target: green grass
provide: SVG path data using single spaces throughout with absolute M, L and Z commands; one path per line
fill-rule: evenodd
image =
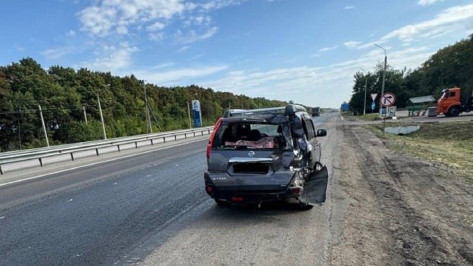
M 379 113 L 371 113 L 364 115 L 356 116 L 356 119 L 363 120 L 367 121 L 378 120 L 379 117 Z
M 344 112 L 343 115 L 347 120 L 358 120 L 369 121 L 378 120 L 379 114 L 380 113 L 369 113 L 365 115 L 359 115 L 355 116 L 350 112 Z
M 428 123 L 420 124 L 420 130 L 411 134 L 403 136 L 388 134 L 382 134 L 382 124 L 378 125 L 366 126 L 370 129 L 378 136 L 388 141 L 389 147 L 394 150 L 428 160 L 435 163 L 440 163 L 455 169 L 461 174 L 473 179 L 473 122 L 446 122 L 444 123 Z M 402 123 L 389 124 L 389 126 L 402 126 Z

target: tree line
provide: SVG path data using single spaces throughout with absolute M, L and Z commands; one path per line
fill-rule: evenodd
M 434 54 L 418 68 L 412 71 L 404 69 L 401 70 L 395 69 L 390 66 L 387 67 L 385 82 L 385 92 L 393 92 L 396 96 L 396 106 L 400 108 L 407 107 L 409 98 L 420 96 L 433 95 L 437 100 L 441 95 L 442 89 L 457 86 L 461 88 L 462 100 L 471 95 L 473 88 L 473 34 L 466 39 L 460 41 L 452 45 L 441 49 Z M 366 103 L 366 113 L 371 112 L 371 93 L 378 93 L 378 97 L 376 101 L 376 111 L 378 106 L 382 83 L 382 77 L 384 65 L 379 63 L 373 72 L 366 73 L 360 72 L 355 73 L 354 78 L 353 93 L 350 102 L 350 109 L 356 114 L 363 114 L 365 90 L 365 83 L 367 84 Z
M 188 105 L 191 100 L 198 99 L 201 104 L 203 125 L 213 125 L 216 120 L 228 108 L 252 109 L 279 106 L 286 104 L 285 102 L 260 98 L 251 98 L 244 95 L 237 95 L 227 92 L 217 92 L 209 88 L 204 88 L 194 85 L 183 87 L 162 87 L 144 82 L 133 75 L 122 77 L 114 76 L 107 72 L 97 72 L 82 68 L 78 70 L 54 65 L 45 71 L 33 58 L 25 58 L 17 62 L 0 68 L 0 151 L 30 148 L 46 146 L 46 140 L 44 136 L 40 117 L 39 106 L 41 106 L 50 145 L 88 141 L 103 138 L 103 134 L 98 101 L 100 99 L 107 137 L 120 137 L 148 133 L 145 93 L 146 92 L 153 133 L 189 127 Z

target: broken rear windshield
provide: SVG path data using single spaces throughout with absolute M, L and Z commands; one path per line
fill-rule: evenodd
M 233 123 L 223 126 L 220 130 L 220 138 L 215 144 L 215 148 L 222 149 L 287 149 L 287 142 L 282 125 L 277 124 L 255 123 Z

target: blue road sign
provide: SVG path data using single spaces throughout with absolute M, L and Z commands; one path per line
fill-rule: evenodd
M 194 127 L 201 127 L 202 125 L 202 116 L 201 112 L 200 103 L 198 100 L 192 100 L 192 114 L 194 122 Z
M 376 106 L 375 102 L 373 101 L 371 105 L 372 112 L 373 110 L 374 112 L 374 110 Z

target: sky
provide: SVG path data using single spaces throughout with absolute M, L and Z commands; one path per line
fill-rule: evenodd
M 20 0 L 11 1 L 2 0 L 0 4 L 0 65 L 5 66 L 27 57 L 34 58 L 45 70 L 54 65 L 108 72 L 118 76 L 135 75 L 138 79 L 161 86 L 185 86 L 193 84 L 218 91 L 227 91 L 235 94 L 300 103 L 308 106 L 339 107 L 342 102 L 350 100 L 356 72 L 373 72 L 377 64 L 384 61 L 384 51 L 377 44 L 385 49 L 389 65 L 397 69 L 415 69 L 438 50 L 473 35 L 473 2 L 469 0 L 224 0 Z

